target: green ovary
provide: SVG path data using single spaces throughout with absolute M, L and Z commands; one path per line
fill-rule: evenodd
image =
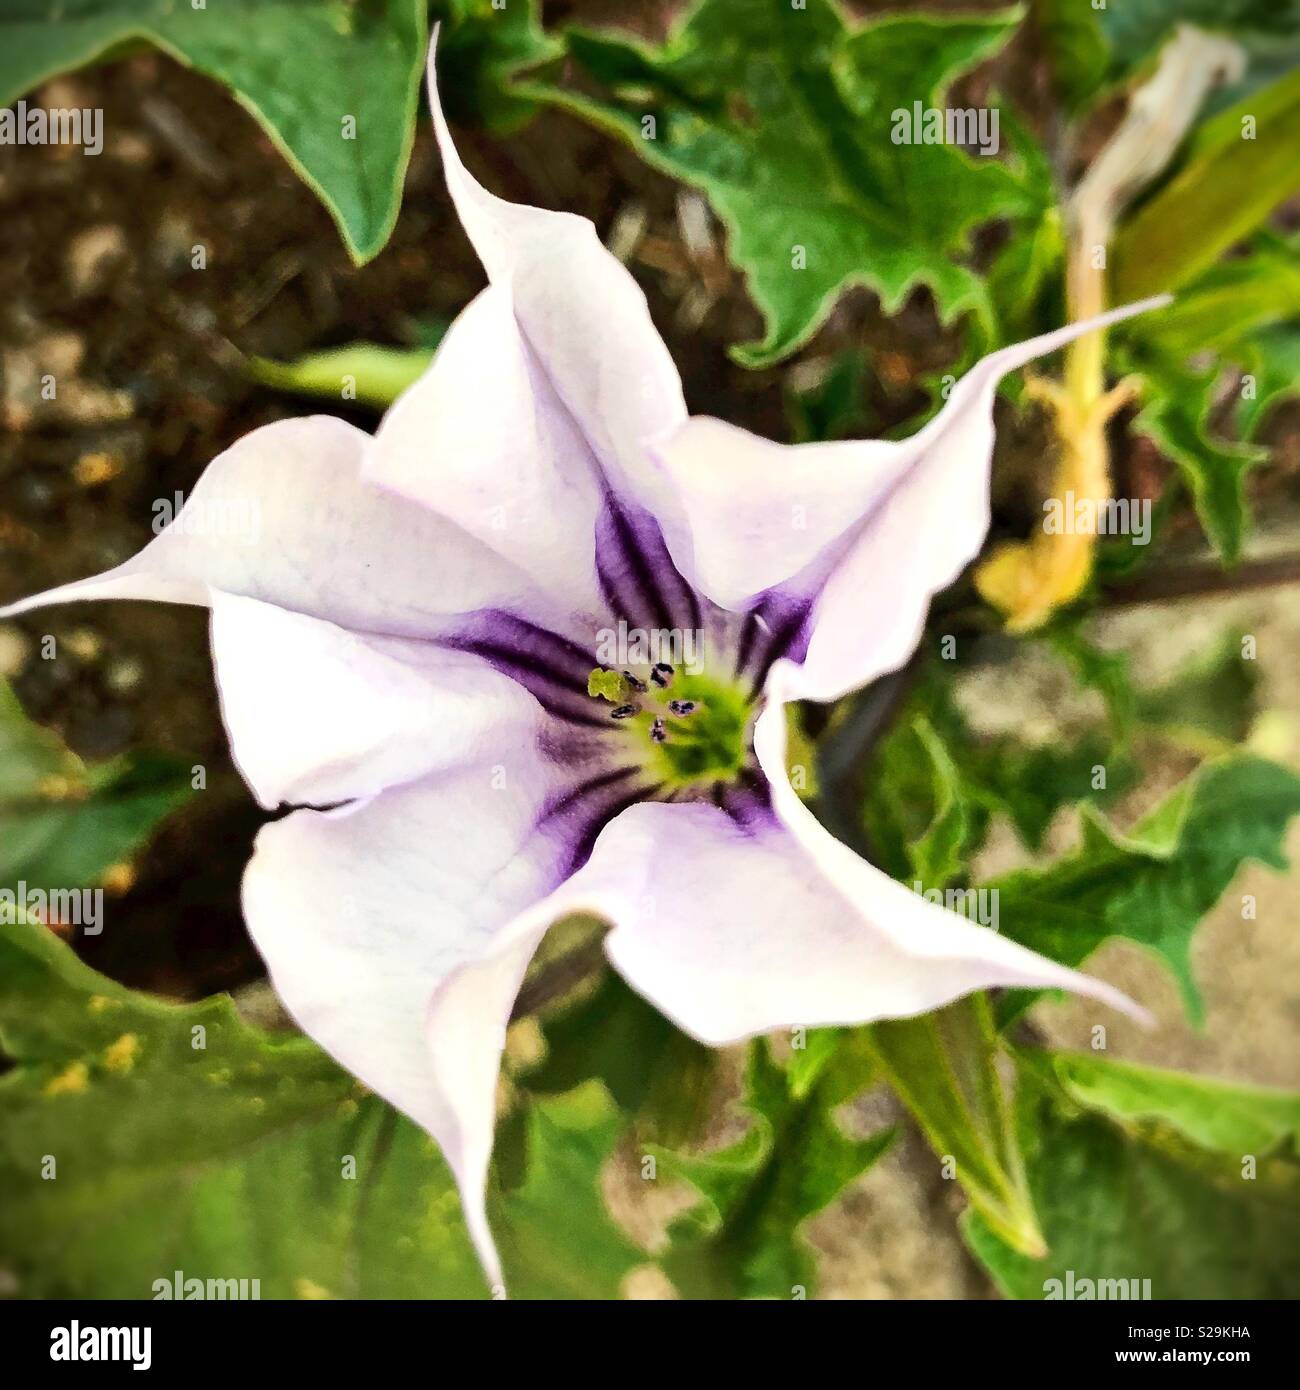
M 751 706 L 740 690 L 702 675 L 692 675 L 678 671 L 669 690 L 662 692 L 665 705 L 668 700 L 693 701 L 697 708 L 686 718 L 663 713 L 667 736 L 663 743 L 653 743 L 647 735 L 654 716 L 645 710 L 633 721 L 645 730 L 647 768 L 672 791 L 693 784 L 735 780 L 748 761 Z
M 649 777 L 666 793 L 736 780 L 749 761 L 753 704 L 737 686 L 680 670 L 673 671 L 667 687 L 655 683 L 655 672 L 648 669 L 639 677 L 615 670 L 597 668 L 588 675 L 587 694 L 613 707 L 608 711 L 613 727 L 632 740 Z M 689 713 L 674 713 L 672 705 L 689 704 Z

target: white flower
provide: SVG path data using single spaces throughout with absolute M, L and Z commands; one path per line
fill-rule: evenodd
M 1066 987 L 1130 1009 L 1118 992 L 940 908 L 865 862 L 821 827 L 791 789 L 784 768 L 786 701 L 831 701 L 902 665 L 918 643 L 929 602 L 977 554 L 988 525 L 993 398 L 1000 377 L 1095 325 L 1077 325 L 987 357 L 954 387 L 943 411 L 910 441 L 778 446 L 713 419 L 687 419 L 678 376 L 635 284 L 582 218 L 504 202 L 481 187 L 458 160 L 430 76 L 431 95 L 450 193 L 491 281 L 455 322 L 427 374 L 394 406 L 374 438 L 325 416 L 274 424 L 250 434 L 208 466 L 185 509 L 260 517 L 260 544 L 246 547 L 182 519 L 119 568 L 14 605 L 7 614 L 74 599 L 135 598 L 208 605 L 222 708 L 236 762 L 262 805 L 302 807 L 262 829 L 244 884 L 245 918 L 286 1007 L 342 1064 L 437 1138 L 459 1181 L 469 1227 L 493 1281 L 501 1277 L 483 1205 L 501 1049 L 512 1004 L 537 942 L 556 919 L 579 910 L 608 918 L 607 956 L 626 980 L 692 1036 L 719 1045 L 781 1026 L 847 1024 L 920 1013 L 984 986 Z M 631 644 L 626 667 L 601 660 L 619 638 Z

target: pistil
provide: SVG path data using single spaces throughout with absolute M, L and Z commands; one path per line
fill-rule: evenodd
M 659 784 L 680 790 L 736 781 L 749 761 L 749 728 L 754 710 L 741 689 L 660 662 L 651 667 L 644 678 L 630 672 L 595 668 L 588 677 L 588 694 L 610 704 L 609 719 L 642 730 L 647 743 L 641 756 Z M 662 699 L 657 692 L 673 689 L 673 699 Z

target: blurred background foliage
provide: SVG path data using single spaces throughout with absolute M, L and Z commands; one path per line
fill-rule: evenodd
M 1111 302 L 1176 290 L 1176 303 L 1111 335 L 1106 372 L 1133 392 L 1090 431 L 1116 495 L 1153 503 L 1153 544 L 1089 544 L 1077 586 L 1024 561 L 1025 602 L 968 576 L 940 599 L 909 668 L 800 725 L 815 810 L 836 833 L 906 883 L 999 890 L 1000 930 L 1056 959 L 1097 969 L 1150 1004 L 1161 1024 L 1150 1038 L 1079 1003 L 976 997 L 917 1021 L 787 1035 L 715 1055 L 686 1038 L 600 966 L 599 923 L 568 922 L 551 934 L 525 986 L 508 1046 L 491 1206 L 513 1297 L 1042 1296 L 1050 1278 L 1150 1279 L 1157 1298 L 1290 1296 L 1300 1292 L 1295 875 L 1282 879 L 1299 798 L 1296 467 L 1300 456 L 1300 5 L 1290 0 L 1133 0 L 1101 10 L 1062 0 L 1013 7 L 703 0 L 695 4 L 510 0 L 240 0 L 237 26 L 162 0 L 15 0 L 0 15 L 0 100 L 105 108 L 105 155 L 0 146 L 4 436 L 0 438 L 0 600 L 107 568 L 148 540 L 156 500 L 187 491 L 207 461 L 236 437 L 313 399 L 365 426 L 420 371 L 482 278 L 444 193 L 419 87 L 428 20 L 441 22 L 439 69 L 463 150 L 484 181 L 506 197 L 585 214 L 642 284 L 683 375 L 690 407 L 790 441 L 910 434 L 977 354 L 1060 324 L 1076 306 L 1078 195 L 1191 23 L 1233 55 L 1118 210 L 1094 289 Z M 155 1278 L 259 1278 L 263 1297 L 486 1297 L 447 1172 L 431 1141 L 338 1069 L 281 1016 L 239 919 L 238 881 L 260 818 L 225 753 L 200 614 L 115 603 L 0 624 L 0 886 L 103 887 L 109 930 L 91 937 L 54 918 L 0 926 L 0 1294 L 150 1297 Z M 1069 470 L 1074 434 L 1061 401 L 1010 382 L 1000 403 L 991 553 L 1014 553 Z M 1003 137 L 998 156 L 890 141 L 891 112 L 914 104 L 997 108 Z M 58 400 L 41 400 L 42 372 L 59 372 Z

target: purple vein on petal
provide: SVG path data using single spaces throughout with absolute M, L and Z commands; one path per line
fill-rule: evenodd
M 456 633 L 442 639 L 441 644 L 479 656 L 529 691 L 548 712 L 571 724 L 604 729 L 609 722 L 594 705 L 587 692 L 587 679 L 593 664 L 593 656 L 569 639 L 501 610 L 488 610 L 475 615 L 473 621 Z
M 635 517 L 612 493 L 607 493 L 596 531 L 596 564 L 601 590 L 615 617 L 625 620 L 632 627 L 668 629 L 699 626 L 699 604 L 692 589 L 678 573 L 669 556 L 657 523 L 645 513 Z
M 602 829 L 622 811 L 639 802 L 651 799 L 662 789 L 657 785 L 631 785 L 642 770 L 634 765 L 626 765 L 589 778 L 549 802 L 542 810 L 538 819 L 538 830 L 558 830 L 566 845 L 565 877 L 573 874 L 587 862 Z
M 775 814 L 772 806 L 769 782 L 758 769 L 745 768 L 733 784 L 714 783 L 709 790 L 709 800 L 742 830 L 751 831 L 759 826 L 773 823 Z
M 798 661 L 807 650 L 811 612 L 811 603 L 770 591 L 762 597 L 748 615 L 741 631 L 736 661 L 737 676 L 749 674 L 754 693 L 761 691 L 773 663 L 782 656 Z

